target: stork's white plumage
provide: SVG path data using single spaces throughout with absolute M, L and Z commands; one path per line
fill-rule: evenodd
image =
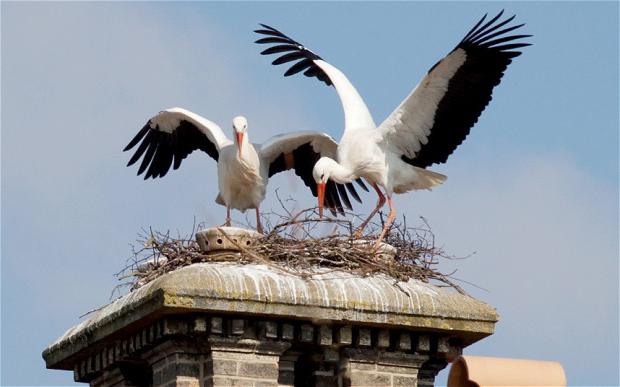
M 138 176 L 145 171 L 144 179 L 162 177 L 167 174 L 171 166 L 175 169 L 179 168 L 183 159 L 195 150 L 200 149 L 217 161 L 219 193 L 216 202 L 227 207 L 226 225 L 230 225 L 230 209 L 234 208 L 243 212 L 250 208 L 256 209 L 257 229 L 262 232 L 259 213 L 259 205 L 264 200 L 269 177 L 277 173 L 293 168 L 316 197 L 317 189 L 312 177 L 312 169 L 319 157 L 336 157 L 337 143 L 327 134 L 308 131 L 275 136 L 262 145 L 250 143 L 247 133 L 248 124 L 246 118 L 239 116 L 233 119 L 234 141 L 229 140 L 218 125 L 194 113 L 181 108 L 172 108 L 161 112 L 149 120 L 126 147 L 124 152 L 141 143 L 129 161 L 128 166 L 132 165 L 142 158 L 138 171 Z M 347 194 L 347 190 L 357 201 L 361 200 L 350 181 L 342 185 L 333 183 L 327 187 L 327 204 L 332 211 L 343 212 L 343 205 L 351 210 L 351 204 Z
M 490 100 L 493 88 L 499 83 L 505 70 L 513 58 L 521 54 L 517 49 L 531 44 L 514 41 L 532 35 L 506 35 L 524 24 L 502 28 L 513 20 L 514 16 L 498 22 L 503 11 L 483 25 L 486 15 L 474 26 L 450 53 L 431 68 L 411 94 L 377 127 L 363 99 L 342 72 L 299 43 L 273 28 L 266 25 L 254 32 L 267 36 L 255 41 L 260 44 L 276 44 L 260 54 L 283 54 L 271 63 L 277 65 L 289 62 L 297 62 L 283 75 L 288 76 L 304 71 L 304 76 L 315 77 L 336 89 L 344 110 L 345 126 L 336 158 L 323 157 L 314 166 L 313 175 L 320 191 L 330 179 L 343 184 L 361 176 L 370 182 L 378 194 L 379 200 L 374 210 L 358 229 L 360 233 L 368 222 L 385 203 L 385 197 L 380 187 L 385 191 L 390 210 L 387 221 L 378 241 L 378 246 L 396 215 L 391 199 L 392 194 L 421 189 L 429 189 L 444 182 L 446 176 L 424 169 L 432 164 L 445 162 L 448 157 L 465 138 Z M 323 205 L 319 193 L 319 206 Z

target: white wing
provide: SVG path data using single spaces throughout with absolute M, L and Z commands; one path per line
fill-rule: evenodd
M 259 151 L 261 162 L 270 165 L 270 171 L 277 167 L 271 167 L 271 164 L 275 163 L 278 157 L 289 154 L 294 157 L 293 152 L 301 152 L 297 149 L 304 146 L 307 150 L 319 155 L 320 158 L 324 156 L 334 158 L 337 152 L 338 143 L 328 134 L 311 131 L 298 132 L 278 135 L 274 136 L 261 145 Z M 292 168 L 293 164 L 284 169 L 280 169 L 283 165 L 272 172 L 270 176 L 278 172 Z M 302 162 L 307 160 L 293 160 L 292 161 Z
M 333 85 L 338 93 L 344 112 L 345 120 L 345 131 L 359 129 L 375 128 L 376 125 L 365 103 L 355 88 L 341 71 L 323 60 L 317 55 L 300 44 L 274 28 L 261 24 L 265 29 L 254 31 L 267 37 L 257 40 L 256 43 L 263 44 L 279 44 L 263 50 L 262 55 L 285 53 L 271 63 L 276 65 L 298 60 L 284 75 L 288 76 L 304 71 L 305 76 L 315 77 L 329 85 Z
M 490 102 L 493 88 L 499 84 L 505 70 L 513 58 L 521 54 L 513 49 L 530 45 L 526 43 L 502 44 L 531 35 L 503 35 L 523 25 L 513 26 L 497 31 L 501 27 L 510 22 L 514 16 L 494 25 L 502 14 L 501 12 L 484 25 L 480 26 L 486 16 L 482 18 L 450 53 L 430 69 L 428 73 L 413 91 L 379 127 L 386 142 L 392 150 L 399 154 L 405 162 L 423 168 L 435 163 L 444 163 L 449 156 L 464 140 L 486 106 Z
M 217 161 L 219 157 L 219 151 L 225 146 L 233 143 L 226 137 L 218 125 L 190 111 L 180 108 L 172 108 L 161 112 L 150 119 L 125 148 L 124 151 L 128 151 L 140 142 L 139 146 L 127 164 L 129 166 L 135 163 L 143 156 L 141 164 L 138 170 L 138 176 L 146 171 L 144 179 L 162 177 L 169 171 L 171 164 L 175 170 L 180 166 L 182 160 L 195 150 L 200 149 Z

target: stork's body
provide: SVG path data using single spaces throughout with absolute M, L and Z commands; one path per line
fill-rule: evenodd
M 260 165 L 260 158 L 253 145 L 248 142 L 245 135 L 240 153 L 235 146 L 231 146 L 224 148 L 220 154 L 220 160 L 217 165 L 218 173 L 218 183 L 220 191 L 216 203 L 244 212 L 248 209 L 257 208 L 264 199 L 266 194 L 266 188 L 268 181 L 268 176 L 261 174 Z
M 216 202 L 227 207 L 226 226 L 231 224 L 230 208 L 244 212 L 248 209 L 256 209 L 257 231 L 262 232 L 259 210 L 260 203 L 264 200 L 269 177 L 282 171 L 294 169 L 316 196 L 317 192 L 312 180 L 312 166 L 320 157 L 330 155 L 335 158 L 337 147 L 336 142 L 326 134 L 315 132 L 300 132 L 275 136 L 262 145 L 257 145 L 250 143 L 247 132 L 248 125 L 246 119 L 240 116 L 233 119 L 233 142 L 227 138 L 218 125 L 196 114 L 181 108 L 172 108 L 161 112 L 149 120 L 124 150 L 128 150 L 141 143 L 127 165 L 132 165 L 142 157 L 142 162 L 138 170 L 138 175 L 145 173 L 145 179 L 165 176 L 172 165 L 177 169 L 184 158 L 197 149 L 202 150 L 217 161 L 219 193 L 216 198 Z M 346 189 L 339 187 L 335 183 L 329 187 L 328 204 L 333 211 L 343 212 L 343 207 L 352 208 L 346 190 L 359 202 L 359 197 L 351 184 L 347 184 Z
M 277 44 L 265 50 L 261 54 L 282 54 L 272 64 L 277 65 L 289 62 L 296 62 L 284 75 L 288 76 L 301 72 L 308 77 L 315 77 L 336 89 L 344 111 L 344 133 L 339 143 L 337 158 L 323 157 L 315 164 L 313 175 L 319 187 L 319 206 L 321 206 L 321 190 L 330 179 L 342 184 L 361 177 L 369 181 L 378 194 L 378 205 L 358 229 L 360 233 L 368 222 L 385 203 L 386 195 L 390 210 L 387 221 L 377 243 L 379 244 L 396 215 L 391 198 L 393 193 L 401 193 L 421 189 L 429 189 L 444 182 L 447 177 L 424 168 L 436 163 L 443 163 L 465 138 L 490 100 L 493 88 L 499 83 L 505 69 L 520 52 L 513 50 L 530 44 L 513 41 L 530 35 L 505 35 L 523 25 L 501 28 L 513 20 L 514 16 L 498 23 L 503 11 L 483 25 L 486 15 L 474 26 L 450 53 L 430 69 L 420 83 L 381 124 L 377 126 L 361 96 L 342 72 L 302 45 L 275 29 L 265 25 L 255 32 L 266 36 L 256 42 L 260 44 Z

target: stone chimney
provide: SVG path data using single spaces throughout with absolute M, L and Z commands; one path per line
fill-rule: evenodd
M 100 309 L 83 322 L 70 329 L 43 352 L 47 368 L 73 371 L 75 380 L 95 386 L 386 386 L 432 386 L 437 373 L 465 347 L 493 333 L 498 317 L 493 308 L 471 297 L 415 280 L 400 282 L 382 275 L 361 277 L 341 272 L 320 272 L 306 279 L 266 265 L 222 263 L 193 264 L 168 273 Z M 215 251 L 218 245 L 232 254 L 237 254 L 212 230 L 199 236 L 200 243 Z

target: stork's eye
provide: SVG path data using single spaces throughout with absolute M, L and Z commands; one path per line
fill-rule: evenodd
M 323 181 L 324 175 L 323 173 L 320 177 L 321 181 L 322 179 Z

